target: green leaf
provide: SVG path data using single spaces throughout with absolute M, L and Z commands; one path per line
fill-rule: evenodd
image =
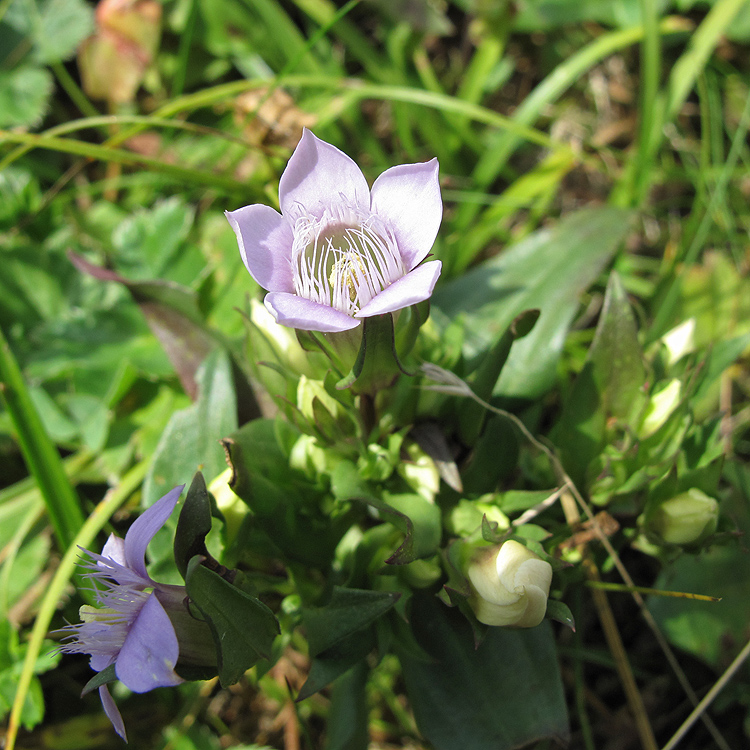
M 153 333 L 157 337 L 180 379 L 187 394 L 194 400 L 197 395 L 197 371 L 208 355 L 222 344 L 221 338 L 206 328 L 197 304 L 197 297 L 193 291 L 178 284 L 164 281 L 132 281 L 114 271 L 94 265 L 72 251 L 67 254 L 71 262 L 82 272 L 102 281 L 115 281 L 128 289 L 139 306 Z
M 0 72 L 0 127 L 4 128 L 20 126 L 32 127 L 39 124 L 47 110 L 48 100 L 53 88 L 53 80 L 51 74 L 43 68 L 25 66 L 6 72 Z
M 465 328 L 464 355 L 469 361 L 478 361 L 520 312 L 533 308 L 541 309 L 541 315 L 533 331 L 514 346 L 494 391 L 495 395 L 532 399 L 537 398 L 551 387 L 556 379 L 555 370 L 565 337 L 578 308 L 580 295 L 596 279 L 623 239 L 628 229 L 629 213 L 609 206 L 580 210 L 564 218 L 554 228 L 540 230 L 457 279 L 436 290 L 431 302 L 448 321 L 462 314 Z
M 303 620 L 307 633 L 310 653 L 314 656 L 324 656 L 333 652 L 334 648 L 352 634 L 362 630 L 371 624 L 394 606 L 401 594 L 395 592 L 386 592 L 346 588 L 335 586 L 329 604 L 323 607 L 307 608 L 303 611 Z
M 216 350 L 206 360 L 198 372 L 199 397 L 195 404 L 174 414 L 162 436 L 144 487 L 144 506 L 149 506 L 173 487 L 182 483 L 200 467 L 205 475 L 212 479 L 220 474 L 226 467 L 224 454 L 219 441 L 237 428 L 237 408 L 230 360 L 225 351 Z
M 338 541 L 350 525 L 350 518 L 343 514 L 333 519 L 321 509 L 319 488 L 313 486 L 303 474 L 290 468 L 289 452 L 300 434 L 288 422 L 258 419 L 251 421 L 222 441 L 233 474 L 230 487 L 252 509 L 254 526 L 262 530 L 288 559 L 323 568 L 329 565 Z
M 325 750 L 367 750 L 369 743 L 368 720 L 368 706 L 365 691 L 369 670 L 365 661 L 361 659 L 356 665 L 336 680 L 333 686 L 331 697 L 331 707 L 328 717 Z
M 644 407 L 647 399 L 642 391 L 646 381 L 646 374 L 641 347 L 638 341 L 636 323 L 624 289 L 617 275 L 613 272 L 610 276 L 603 307 L 587 360 L 564 406 L 562 418 L 553 438 L 560 449 L 566 468 L 576 482 L 582 481 L 588 464 L 601 450 L 604 444 L 607 421 L 613 417 L 625 422 L 634 420 Z
M 446 607 L 432 596 L 416 595 L 412 609 L 412 627 L 417 641 L 432 658 L 429 662 L 414 658 L 404 652 L 399 653 L 408 695 L 420 731 L 436 750 L 510 750 L 544 738 L 553 738 L 564 744 L 569 736 L 565 699 L 552 630 L 546 623 L 532 629 L 516 630 L 491 627 L 480 645 L 475 649 L 471 627 L 459 611 Z
M 205 541 L 206 535 L 210 532 L 212 524 L 211 511 L 211 498 L 207 490 L 202 472 L 196 472 L 189 489 L 178 520 L 174 543 L 174 552 L 175 562 L 181 575 L 186 575 L 189 562 L 195 555 L 208 556 Z
M 400 593 L 334 587 L 330 602 L 324 607 L 303 609 L 303 623 L 306 629 L 310 652 L 314 657 L 308 677 L 298 696 L 298 700 L 302 700 L 321 689 L 346 672 L 363 659 L 376 646 L 376 639 L 372 624 L 394 606 L 400 597 Z
M 34 18 L 33 29 L 34 56 L 40 63 L 53 63 L 65 60 L 73 56 L 80 42 L 92 33 L 94 28 L 92 8 L 83 0 L 48 0 L 39 4 L 40 14 Z
M 226 469 L 226 463 L 220 440 L 237 427 L 237 405 L 229 356 L 223 350 L 215 350 L 198 370 L 199 397 L 196 403 L 173 414 L 159 440 L 149 472 L 144 482 L 143 497 L 144 507 L 148 507 L 174 487 L 183 483 L 199 469 L 212 479 Z M 149 547 L 149 555 L 158 567 L 153 577 L 166 582 L 179 582 L 173 561 L 173 542 L 176 520 L 170 519 L 158 533 Z
M 261 660 L 271 658 L 273 641 L 280 631 L 277 619 L 269 608 L 259 600 L 244 592 L 201 564 L 201 556 L 196 556 L 189 562 L 186 580 L 187 590 L 193 604 L 199 609 L 209 626 L 216 645 L 220 680 L 223 687 L 237 682 L 247 670 Z
M 196 247 L 183 247 L 194 220 L 194 210 L 176 196 L 157 203 L 153 208 L 141 210 L 125 219 L 113 232 L 112 241 L 118 252 L 116 258 L 117 268 L 132 281 L 143 281 L 168 278 L 172 281 L 178 281 L 169 271 L 187 254 L 194 254 L 193 272 L 180 282 L 192 285 L 197 274 L 204 272 L 205 260 Z

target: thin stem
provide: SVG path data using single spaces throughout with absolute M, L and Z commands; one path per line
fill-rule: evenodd
M 738 655 L 714 685 L 695 708 L 674 735 L 664 747 L 663 750 L 673 750 L 682 739 L 699 717 L 703 716 L 703 714 L 719 693 L 750 656 L 750 641 L 748 641 Z

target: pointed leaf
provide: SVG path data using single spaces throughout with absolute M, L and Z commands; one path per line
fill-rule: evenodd
M 559 446 L 567 469 L 576 482 L 582 481 L 588 464 L 601 450 L 605 437 L 605 429 L 608 418 L 615 417 L 625 420 L 630 414 L 638 412 L 638 405 L 645 402 L 642 388 L 647 378 L 634 317 L 619 277 L 614 273 L 610 276 L 603 308 L 587 360 L 564 406 L 563 417 L 553 439 Z
M 365 660 L 360 660 L 357 664 L 340 677 L 334 684 L 331 696 L 331 707 L 328 718 L 325 750 L 367 750 L 369 743 L 368 720 L 368 707 L 365 690 L 369 673 Z
M 186 583 L 187 590 L 192 602 L 202 614 L 209 626 L 217 648 L 219 675 L 222 687 L 236 683 L 247 670 L 259 661 L 271 658 L 273 641 L 280 631 L 277 619 L 269 608 L 259 600 L 244 592 L 201 564 L 201 558 L 197 555 L 189 562 Z
M 307 609 L 303 610 L 303 620 L 307 633 L 310 653 L 314 656 L 326 655 L 349 636 L 367 627 L 393 607 L 400 597 L 400 593 L 352 589 L 335 586 L 330 602 L 326 606 Z
M 115 669 L 115 664 L 113 663 L 93 676 L 86 684 L 83 689 L 81 695 L 82 696 L 104 685 L 117 680 L 117 677 Z
M 212 522 L 211 513 L 211 498 L 206 487 L 202 472 L 196 472 L 186 496 L 184 504 L 179 517 L 174 542 L 174 556 L 177 567 L 183 577 L 186 575 L 189 560 L 196 555 L 208 556 L 204 539 L 211 529 Z

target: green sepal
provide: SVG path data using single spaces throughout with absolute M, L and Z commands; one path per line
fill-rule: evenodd
M 372 395 L 391 385 L 400 373 L 411 375 L 403 367 L 399 360 L 396 350 L 393 320 L 392 315 L 388 313 L 363 319 L 362 328 L 362 337 L 358 355 L 349 373 L 337 383 L 336 388 L 340 390 L 351 388 L 357 393 L 364 393 Z
M 395 339 L 396 349 L 401 357 L 407 356 L 413 348 L 421 328 L 428 319 L 430 312 L 430 300 L 426 300 L 399 311 L 396 326 Z
M 271 659 L 273 641 L 280 631 L 278 622 L 272 611 L 258 599 L 244 592 L 201 564 L 204 558 L 197 555 L 190 560 L 187 571 L 186 587 L 192 603 L 200 612 L 208 624 L 216 646 L 219 677 L 223 687 L 236 683 L 246 671 L 262 659 Z
M 568 627 L 575 632 L 575 620 L 571 611 L 568 606 L 561 601 L 553 599 L 548 599 L 545 617 L 558 622 Z
M 118 679 L 116 673 L 116 665 L 113 663 L 93 676 L 86 684 L 81 693 L 81 697 L 104 685 L 115 681 Z
M 194 476 L 181 511 L 177 525 L 174 542 L 174 556 L 176 565 L 181 575 L 185 578 L 190 559 L 197 555 L 209 557 L 205 542 L 205 538 L 212 526 L 211 497 L 207 489 L 202 473 L 198 471 Z

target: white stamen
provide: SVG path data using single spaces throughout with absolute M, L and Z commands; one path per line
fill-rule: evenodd
M 292 253 L 292 265 L 295 294 L 330 307 L 353 316 L 385 288 L 406 274 L 394 234 L 378 216 L 354 207 L 342 200 L 324 211 L 320 219 L 306 214 L 297 217 L 293 226 L 294 238 Z

